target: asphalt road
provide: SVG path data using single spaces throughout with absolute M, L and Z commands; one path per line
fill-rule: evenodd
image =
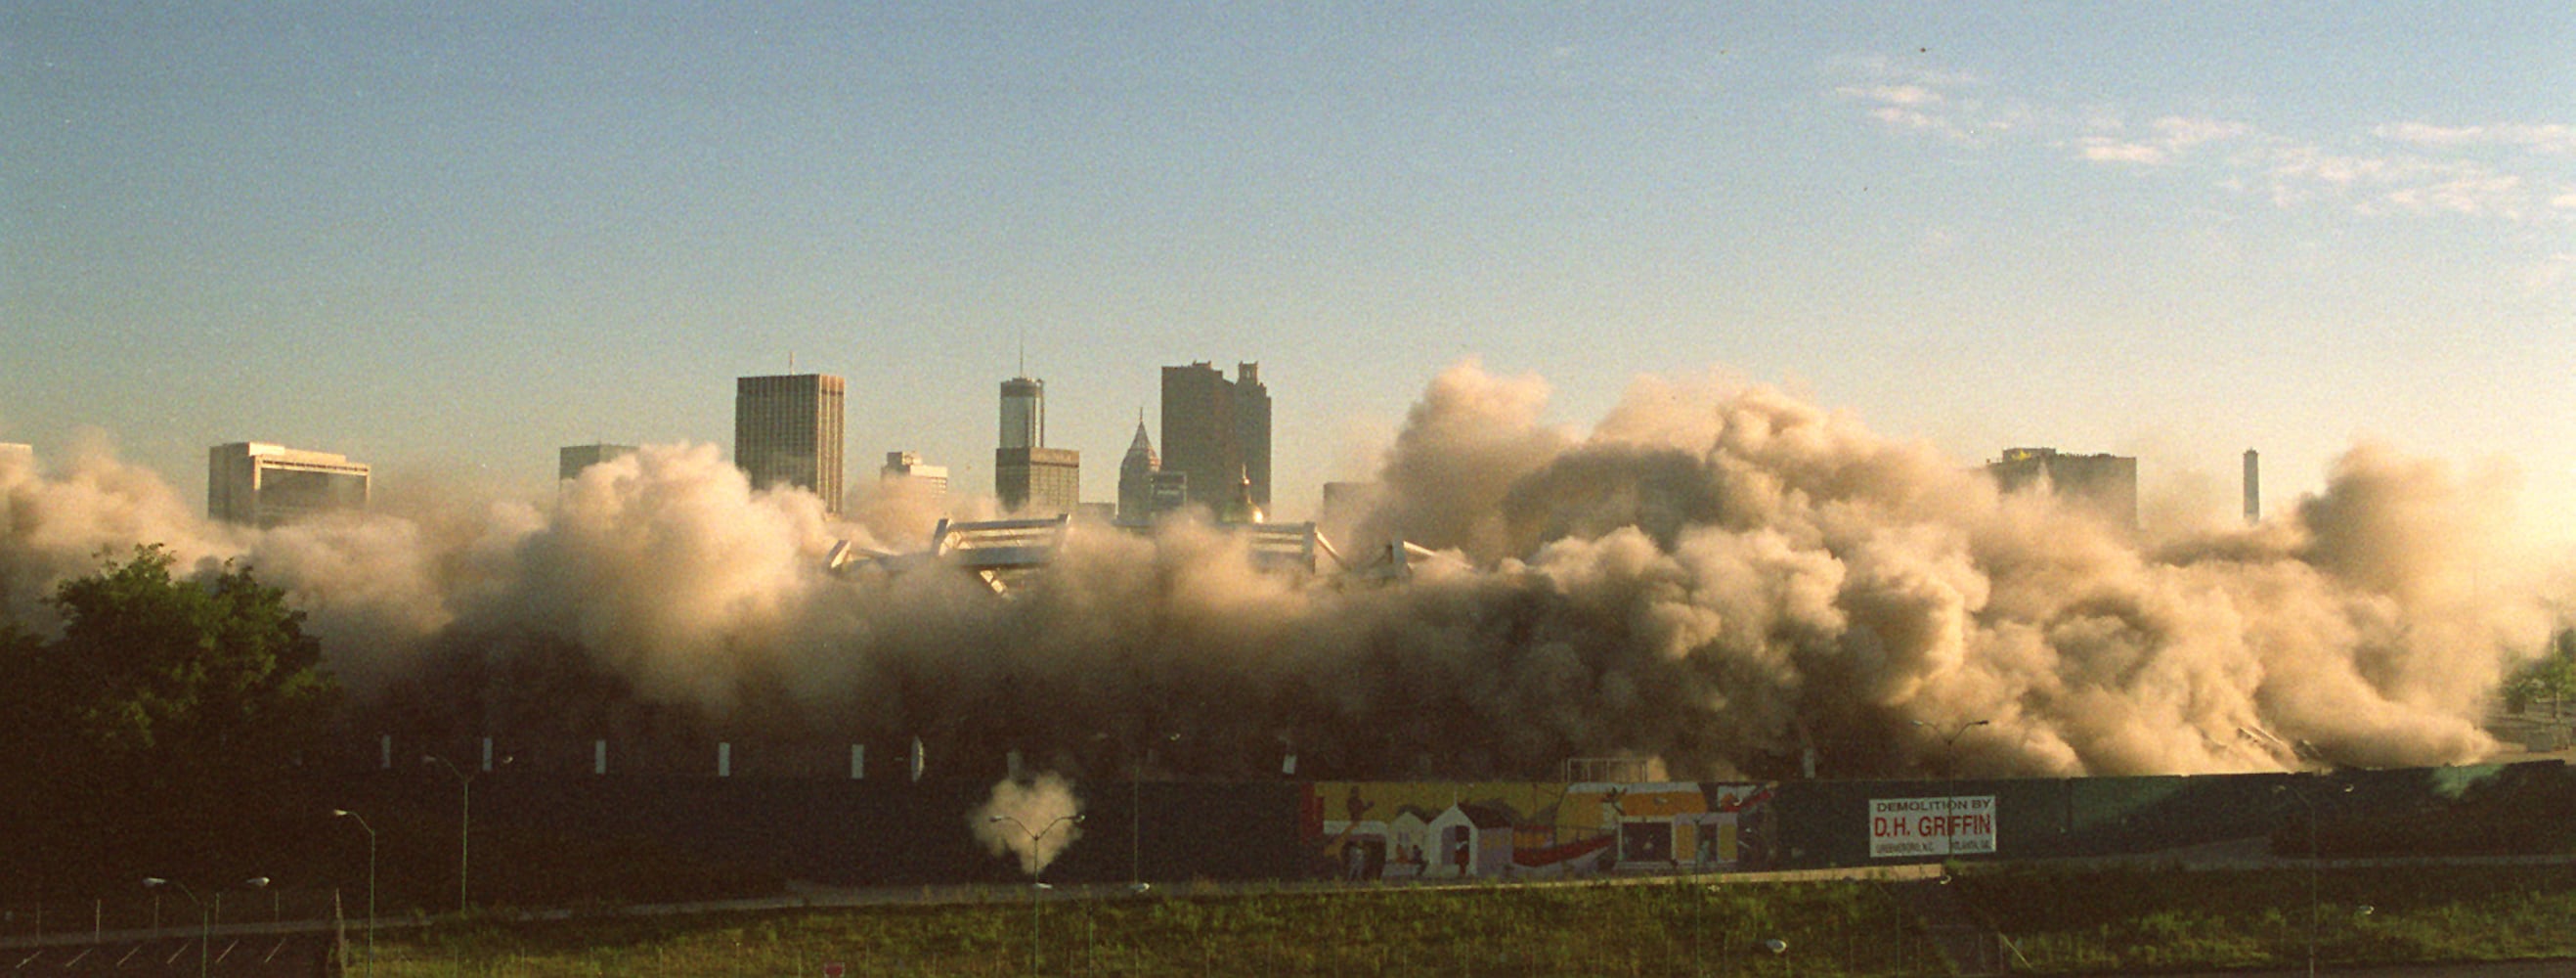
M 2479 964 L 2450 964 L 2392 967 L 2348 968 L 2320 967 L 2317 973 L 2342 978 L 2565 978 L 2576 973 L 2576 961 L 2523 961 Z M 2199 972 L 2163 975 L 2162 978 L 2306 978 L 2309 972 L 2301 968 L 2292 970 L 2258 971 Z

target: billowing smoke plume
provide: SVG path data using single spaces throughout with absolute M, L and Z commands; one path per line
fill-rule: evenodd
M 1144 535 L 1078 526 L 1049 570 L 1003 595 L 935 561 L 836 575 L 822 568 L 835 540 L 895 553 L 920 549 L 936 508 L 892 491 L 857 502 L 853 524 L 833 524 L 808 494 L 756 491 L 709 446 L 661 446 L 591 468 L 549 505 L 502 503 L 425 518 L 376 512 L 258 531 L 208 525 L 160 481 L 91 451 L 54 474 L 0 469 L 0 607 L 30 628 L 48 627 L 38 596 L 107 549 L 163 541 L 188 561 L 242 558 L 309 610 L 331 666 L 367 699 L 444 734 L 575 740 L 677 724 L 895 745 L 919 735 L 937 758 L 990 758 L 1020 748 L 1044 767 L 1108 776 L 1135 765 L 1130 746 L 1163 742 L 1168 773 L 1242 777 L 1273 771 L 1292 748 L 1303 776 L 1546 776 L 1574 757 L 1645 758 L 1682 777 L 1791 774 L 1812 757 L 1822 773 L 2076 774 L 2277 770 L 2308 758 L 2374 766 L 2464 761 L 2494 749 L 2476 722 L 2503 669 L 2541 644 L 2548 623 L 2489 553 L 2502 502 L 2431 464 L 2366 444 L 2340 458 L 2324 492 L 2266 523 L 2146 538 L 2035 493 L 2003 494 L 1975 467 L 1771 389 L 1646 381 L 1588 433 L 1544 425 L 1545 385 L 1465 366 L 1437 377 L 1382 460 L 1375 507 L 1350 522 L 1353 559 L 1392 539 L 1450 553 L 1394 580 L 1256 571 L 1239 534 L 1184 518 Z
M 977 840 L 995 856 L 1016 856 L 1023 872 L 1035 879 L 1066 849 L 1081 838 L 1082 805 L 1068 781 L 1053 773 L 1044 773 L 1031 780 L 1004 779 L 994 785 L 988 801 L 968 814 L 968 823 Z

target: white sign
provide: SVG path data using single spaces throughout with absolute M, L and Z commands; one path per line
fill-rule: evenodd
M 1870 800 L 1869 826 L 1871 858 L 1896 858 L 1989 853 L 1996 851 L 1997 823 L 1994 796 Z

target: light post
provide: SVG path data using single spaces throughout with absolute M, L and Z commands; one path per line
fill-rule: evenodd
M 201 921 L 200 944 L 200 977 L 204 978 L 209 969 L 211 934 L 211 919 L 207 905 L 194 894 L 192 890 L 183 883 L 174 880 L 156 877 L 146 877 L 141 881 L 147 889 L 157 889 L 164 886 L 177 886 L 199 910 Z M 266 888 L 271 880 L 265 876 L 246 880 L 245 885 L 255 888 Z
M 145 877 L 142 882 L 145 887 L 155 889 L 165 886 L 177 886 L 200 911 L 201 923 L 200 948 L 200 974 L 202 978 L 208 973 L 211 925 L 206 906 L 184 883 L 157 877 Z
M 369 847 L 368 891 L 367 914 L 368 960 L 368 974 L 373 975 L 377 951 L 375 942 L 376 914 L 377 841 L 375 832 L 362 816 L 345 809 L 332 809 L 333 817 L 345 817 L 353 819 L 367 835 Z
M 471 783 L 478 772 L 470 774 L 439 755 L 423 755 L 423 764 L 435 764 L 445 767 L 459 781 L 461 789 L 459 911 L 461 916 L 470 907 L 468 896 L 468 871 L 470 864 L 470 839 Z M 513 758 L 504 756 L 498 763 L 507 765 Z
M 1126 758 L 1131 787 L 1131 893 L 1140 895 L 1150 890 L 1150 885 L 1141 880 L 1141 762 L 1133 748 L 1122 739 L 1120 743 Z M 1176 743 L 1182 739 L 1180 733 L 1169 733 L 1160 738 L 1163 743 Z M 1107 739 L 1110 735 L 1102 733 L 1093 735 L 1095 740 Z
M 2307 971 L 2310 978 L 2317 974 L 2317 960 L 2320 912 L 2319 883 L 2321 865 L 2318 844 L 2319 807 L 2317 802 L 2292 783 L 2276 788 L 2301 802 L 2308 816 L 2308 832 L 2310 845 L 2311 923 L 2307 953 Z M 2346 784 L 2338 789 L 2339 793 L 2351 793 L 2354 785 Z
M 1009 815 L 996 814 L 988 817 L 988 823 L 1009 823 L 1020 830 L 1034 848 L 1053 830 L 1066 823 L 1081 824 L 1085 818 L 1080 814 L 1060 816 L 1033 833 L 1026 824 Z M 1032 919 L 1031 930 L 1030 974 L 1037 974 L 1039 957 L 1038 902 L 1041 891 L 1053 889 L 1033 875 L 1030 897 Z M 1042 875 L 1043 866 L 1036 872 Z
M 1988 725 L 1992 722 L 1986 718 L 1959 723 L 1944 734 L 1940 725 L 1924 720 L 1912 720 L 1912 725 L 1929 729 L 1941 738 L 1943 749 L 1943 775 L 1946 777 L 1954 775 L 1954 767 L 1952 759 L 1952 749 L 1956 742 L 1968 729 Z

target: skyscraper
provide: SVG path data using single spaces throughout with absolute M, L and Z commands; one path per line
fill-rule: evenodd
M 998 448 L 1045 447 L 1045 420 L 1044 381 L 1023 376 L 1003 381 L 1000 386 L 1001 407 Z
M 365 508 L 371 496 L 371 467 L 338 454 L 292 449 L 270 443 L 244 442 L 215 446 L 209 450 L 208 515 L 214 519 L 265 527 L 329 510 Z
M 1236 379 L 1229 381 L 1207 361 L 1163 368 L 1161 397 L 1162 471 L 1186 476 L 1186 499 L 1221 513 L 1248 482 L 1250 503 L 1266 511 L 1271 501 L 1270 396 L 1259 379 L 1257 363 L 1239 363 Z
M 811 491 L 821 498 L 827 515 L 840 515 L 843 484 L 844 380 L 830 374 L 739 377 L 737 388 L 734 462 L 747 474 L 754 488 L 791 486 Z
M 2249 524 L 2259 523 L 2261 513 L 2259 471 L 2259 456 L 2256 450 L 2249 448 L 2243 454 L 2243 480 L 2242 497 L 2245 522 Z
M 1035 516 L 1057 516 L 1074 512 L 1079 501 L 1079 452 L 1074 450 L 1029 447 L 996 449 L 996 494 L 1006 511 Z
M 631 455 L 637 450 L 635 446 L 600 443 L 586 445 L 566 446 L 559 449 L 559 480 L 569 480 L 577 478 L 583 470 L 600 463 Z
M 2006 450 L 2001 459 L 1987 464 L 1987 469 L 2003 492 L 2010 493 L 2034 486 L 2044 486 L 2059 499 L 2125 530 L 2138 528 L 2136 458 L 2105 454 L 2081 455 L 2062 453 L 2052 448 L 2015 448 Z
M 1044 381 L 1022 376 L 1003 381 L 1000 387 L 999 437 L 995 460 L 995 493 L 1006 511 L 1046 516 L 1072 513 L 1079 502 L 1079 451 L 1045 447 Z
M 946 495 L 950 471 L 944 466 L 925 464 L 918 453 L 907 451 L 886 452 L 886 461 L 880 472 L 880 482 L 902 481 L 918 488 L 931 498 L 940 498 Z
M 1140 411 L 1134 436 L 1121 464 L 1119 475 L 1117 517 L 1118 522 L 1134 525 L 1149 523 L 1158 511 L 1154 508 L 1153 478 L 1160 468 L 1159 458 L 1152 445 Z

